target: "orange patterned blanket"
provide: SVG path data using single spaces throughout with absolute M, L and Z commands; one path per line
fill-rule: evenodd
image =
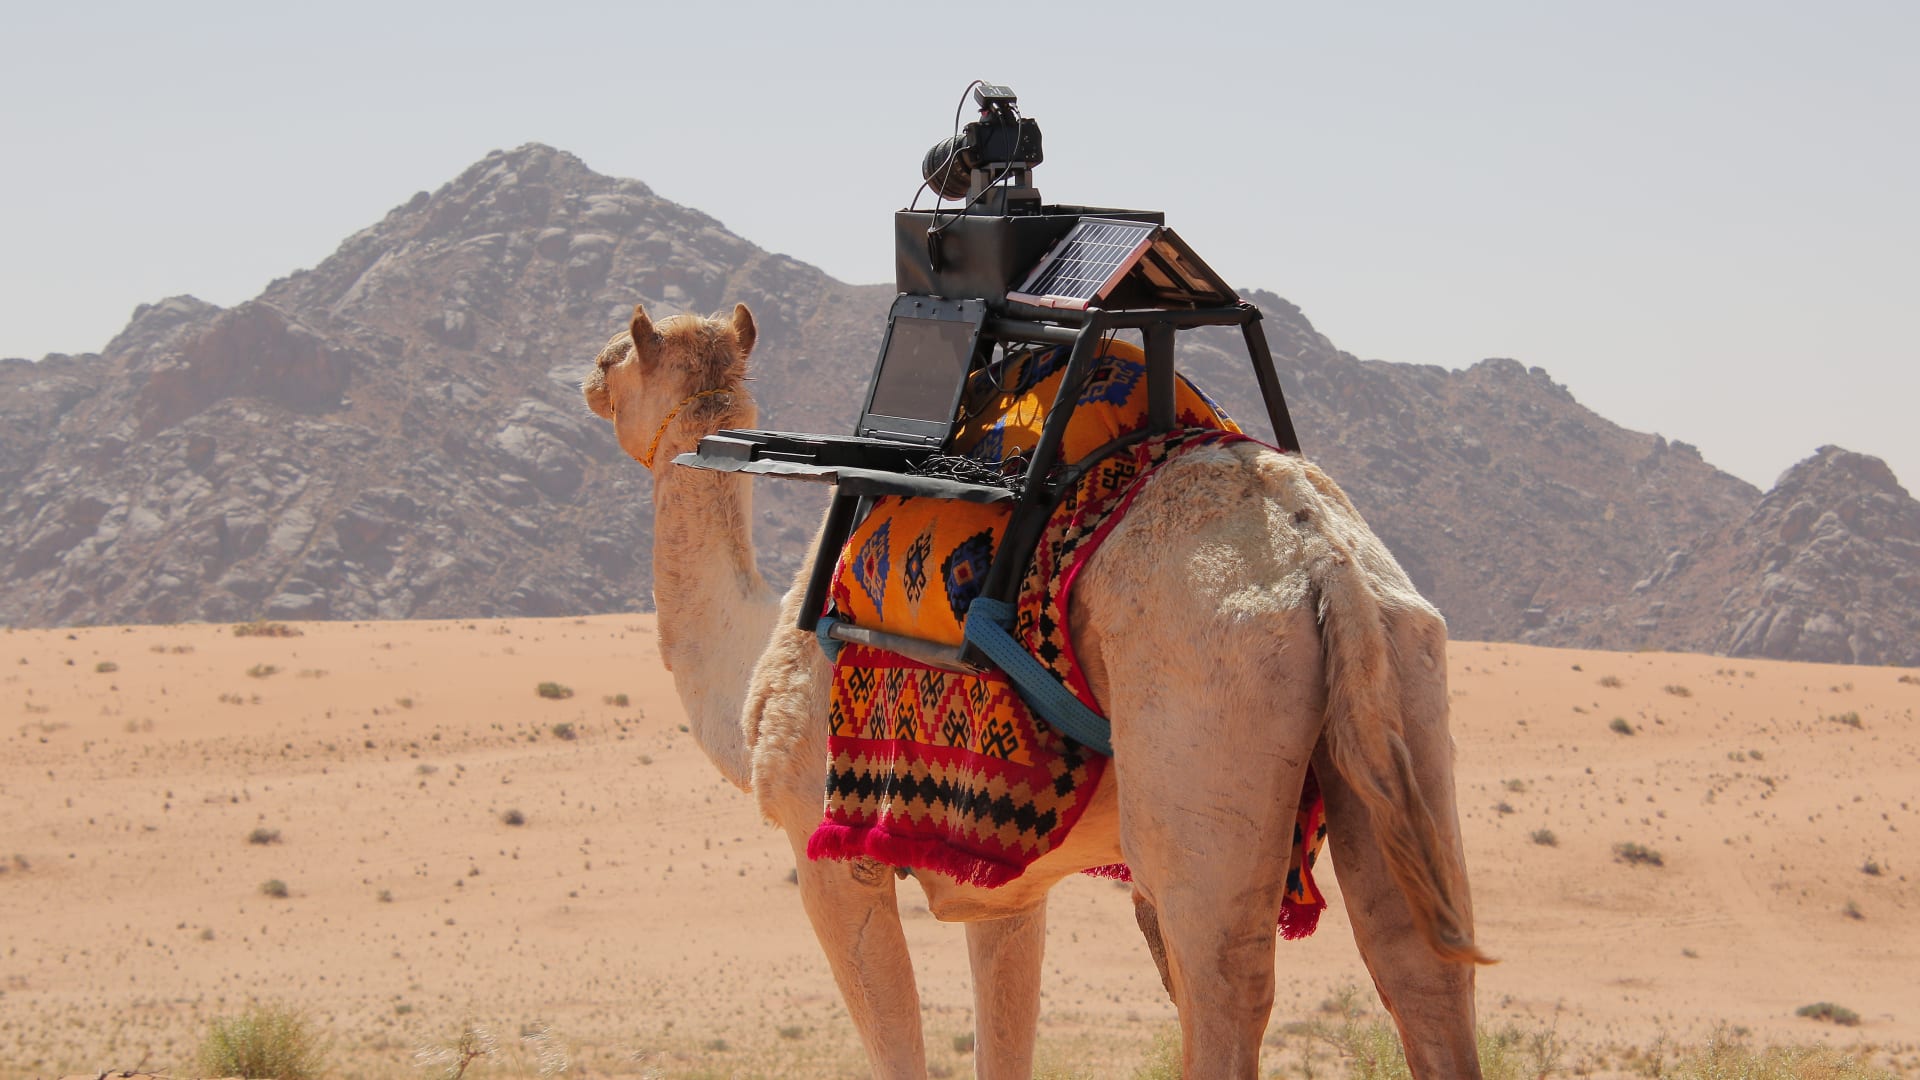
M 944 672 L 882 650 L 847 644 L 837 656 L 831 694 L 828 785 L 825 818 L 809 841 L 810 858 L 872 857 L 891 865 L 931 869 L 986 888 L 1005 884 L 1064 839 L 1097 788 L 1108 760 L 1057 732 L 1034 714 L 1005 675 L 995 670 L 974 677 Z M 842 554 L 831 591 L 832 613 L 855 624 L 951 644 L 961 642 L 968 607 L 978 594 L 1007 518 L 1007 508 L 948 500 L 883 497 L 854 531 Z M 1066 493 L 1050 517 L 1020 591 L 1013 634 L 1089 708 L 1100 708 L 1074 656 L 1067 618 L 1072 583 L 1154 469 L 1189 448 L 1246 439 L 1195 387 L 1178 382 L 1180 429 L 1134 443 L 1101 459 Z M 1025 352 L 977 377 L 965 400 L 968 411 L 954 442 L 960 451 L 990 464 L 1032 447 L 1063 372 L 1065 349 Z M 1063 446 L 1063 460 L 1074 464 L 1117 437 L 1145 427 L 1144 361 L 1137 347 L 1110 341 L 1087 384 Z M 1290 938 L 1310 933 L 1324 901 L 1312 880 L 1311 864 L 1325 836 L 1320 799 L 1310 777 L 1296 823 L 1296 853 L 1280 928 Z M 1124 878 L 1124 865 L 1097 871 Z

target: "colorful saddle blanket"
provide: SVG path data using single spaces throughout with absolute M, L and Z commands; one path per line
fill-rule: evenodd
M 984 888 L 1006 884 L 1063 841 L 1094 795 L 1108 760 L 1055 731 L 1033 713 L 1002 672 L 959 676 L 886 651 L 848 643 L 837 656 L 831 690 L 826 815 L 808 842 L 809 858 L 871 857 L 890 865 L 930 869 Z M 968 605 L 977 597 L 1008 517 L 1008 508 L 947 499 L 880 498 L 844 548 L 830 594 L 834 614 L 857 625 L 954 645 L 962 640 Z M 1019 593 L 1013 636 L 1087 706 L 1100 709 L 1073 652 L 1067 617 L 1073 582 L 1155 468 L 1188 449 L 1246 439 L 1217 406 L 1183 378 L 1176 387 L 1180 429 L 1141 440 L 1100 459 L 1065 493 L 1047 523 Z M 1033 446 L 1064 371 L 1065 348 L 1020 353 L 978 374 L 968 388 L 954 446 L 987 465 L 1012 460 Z M 1146 424 L 1143 355 L 1127 342 L 1107 342 L 1063 440 L 1062 460 L 1071 464 Z M 1310 933 L 1324 902 L 1310 869 L 1325 836 L 1320 795 L 1310 776 L 1296 819 L 1296 851 L 1280 928 L 1288 938 Z M 1125 878 L 1125 866 L 1094 871 Z

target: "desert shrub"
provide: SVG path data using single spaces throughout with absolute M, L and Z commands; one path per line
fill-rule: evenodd
M 231 629 L 235 637 L 262 637 L 281 638 L 303 636 L 303 631 L 284 623 L 257 620 L 247 623 L 237 624 Z
M 1664 692 L 1677 697 L 1688 698 L 1692 697 L 1690 688 L 1684 685 L 1678 684 L 1668 684 L 1663 687 Z
M 975 1036 L 973 1032 L 969 1031 L 953 1036 L 952 1045 L 955 1052 L 964 1054 L 973 1052 L 975 1045 Z
M 280 879 L 270 879 L 260 885 L 260 891 L 263 895 L 273 898 L 286 898 L 290 895 L 288 885 Z
M 1863 728 L 1863 723 L 1858 711 L 1849 711 L 1845 713 L 1826 716 L 1826 720 L 1857 729 Z
M 1530 839 L 1537 845 L 1554 847 L 1558 844 L 1557 835 L 1550 829 L 1541 828 L 1533 831 L 1530 835 Z
M 274 1078 L 278 1080 L 313 1080 L 321 1074 L 327 1045 L 303 1015 L 290 1009 L 256 1004 L 238 1016 L 214 1018 L 198 1049 L 198 1063 L 204 1076 Z
M 1904 684 L 1920 684 L 1920 678 L 1912 674 L 1904 674 L 1898 677 L 1898 682 Z
M 262 827 L 256 827 L 247 835 L 247 843 L 257 845 L 265 845 L 276 844 L 282 842 L 282 836 L 279 830 Z
M 542 698 L 553 700 L 559 700 L 572 697 L 574 693 L 572 689 L 556 682 L 546 681 L 538 684 L 535 692 Z
M 246 673 L 251 677 L 264 678 L 277 674 L 280 669 L 275 665 L 260 663 L 248 669 Z
M 1597 680 L 1599 685 L 1606 688 L 1620 688 L 1623 684 L 1622 680 L 1618 677 L 1613 675 L 1606 675 Z
M 781 1039 L 797 1040 L 803 1037 L 806 1033 L 804 1028 L 798 1025 L 788 1025 L 777 1028 L 777 1033 Z
M 95 673 L 113 673 L 119 670 L 117 663 L 110 661 L 101 661 L 95 665 Z
M 392 903 L 394 900 L 394 896 L 391 890 L 383 888 L 379 890 L 376 896 L 377 901 L 383 903 Z
M 1515 808 L 1508 802 L 1503 800 L 1494 807 L 1496 812 L 1502 815 L 1509 815 L 1516 812 Z
M 1873 876 L 1877 877 L 1883 875 L 1883 867 L 1875 860 L 1869 859 L 1861 868 L 1861 872 L 1869 876 Z
M 1176 1027 L 1166 1027 L 1157 1033 L 1145 1059 L 1132 1075 L 1131 1080 L 1182 1080 L 1182 1047 L 1180 1030 Z
M 1635 728 L 1623 717 L 1614 717 L 1609 724 L 1609 730 L 1619 734 L 1631 736 L 1635 734 Z
M 1863 911 L 1853 899 L 1849 898 L 1842 907 L 1842 914 L 1851 919 L 1856 920 L 1864 920 L 1865 916 Z
M 1665 865 L 1662 855 L 1657 851 L 1635 842 L 1622 842 L 1614 845 L 1613 852 L 1616 860 L 1631 865 L 1641 864 L 1661 867 Z
M 603 698 L 603 702 L 608 705 L 624 708 L 628 706 L 630 702 L 629 696 L 623 692 L 618 694 L 608 695 Z
M 1509 779 L 1502 782 L 1507 791 L 1514 793 L 1524 793 L 1529 789 L 1526 781 L 1519 779 Z
M 501 821 L 508 826 L 523 826 L 526 821 L 525 816 L 518 808 L 506 810 L 501 816 Z
M 1858 1026 L 1861 1021 L 1859 1015 L 1849 1008 L 1830 1002 L 1823 1001 L 1800 1007 L 1795 1011 L 1795 1015 L 1833 1023 L 1842 1026 Z
M 577 739 L 577 733 L 573 723 L 564 721 L 553 724 L 550 730 L 555 737 L 565 741 L 571 741 Z

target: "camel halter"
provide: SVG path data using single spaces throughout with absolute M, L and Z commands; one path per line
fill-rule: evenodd
M 651 441 L 644 457 L 640 459 L 644 467 L 652 469 L 656 453 L 660 443 L 669 427 L 680 412 L 695 400 L 706 397 L 732 392 L 724 388 L 715 388 L 692 394 L 680 402 L 666 415 Z

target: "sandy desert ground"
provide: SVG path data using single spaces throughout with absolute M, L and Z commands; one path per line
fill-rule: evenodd
M 417 1076 L 415 1049 L 452 1040 L 471 1018 L 506 1037 L 547 1022 L 571 1050 L 572 1075 L 860 1076 L 863 1062 L 799 907 L 786 845 L 699 755 L 655 650 L 651 615 L 540 621 L 302 624 L 299 637 L 257 637 L 209 625 L 4 632 L 0 645 L 0 1079 L 142 1067 L 192 1076 L 192 1053 L 209 1020 L 260 999 L 303 1007 L 331 1037 L 334 1076 Z M 1920 1071 L 1920 681 L 1906 671 L 1456 643 L 1451 668 L 1461 796 L 1482 943 L 1502 961 L 1479 976 L 1481 1020 L 1562 1039 L 1566 1074 L 1641 1075 L 1665 1048 L 1735 1031 L 1748 1040 L 1853 1044 L 1902 1074 Z M 1056 1075 L 1124 1076 L 1173 1021 L 1122 886 L 1081 878 L 1058 889 L 1052 906 L 1041 1060 Z M 1344 987 L 1367 985 L 1334 887 L 1333 906 L 1313 940 L 1275 945 L 1282 979 L 1269 1040 L 1276 1068 L 1300 1050 L 1298 1028 Z M 937 1074 L 971 1074 L 956 1038 L 971 1028 L 961 929 L 933 921 L 910 883 L 899 893 L 922 978 L 929 1046 Z M 1819 1000 L 1857 1010 L 1861 1024 L 1845 1029 L 1794 1015 Z M 1619 861 L 1620 843 L 1657 851 L 1662 865 Z M 539 696 L 543 681 L 572 689 L 564 700 Z

